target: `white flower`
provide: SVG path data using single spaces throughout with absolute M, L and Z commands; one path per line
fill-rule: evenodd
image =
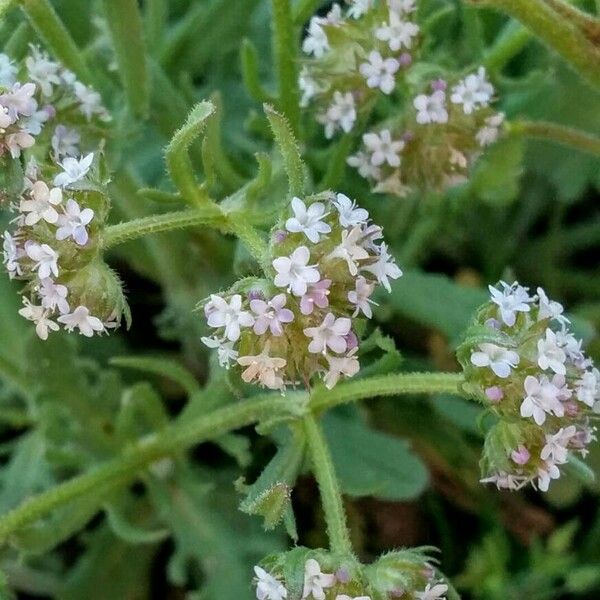
M 563 323 L 561 330 L 555 333 L 557 345 L 561 348 L 570 359 L 578 362 L 584 358 L 584 355 L 581 349 L 582 341 L 581 339 L 578 340 L 566 327 L 565 323 Z
M 310 74 L 310 72 L 306 66 L 303 66 L 300 72 L 298 81 L 299 87 L 302 92 L 302 97 L 300 103 L 302 107 L 307 107 L 310 101 L 321 89 L 317 82 Z
M 584 372 L 581 378 L 575 382 L 577 386 L 576 393 L 578 400 L 582 402 L 591 408 L 593 408 L 596 401 L 600 396 L 600 372 L 595 367 L 590 371 Z
M 308 347 L 309 352 L 314 353 L 325 353 L 328 348 L 337 353 L 345 352 L 347 348 L 347 342 L 345 337 L 350 332 L 351 326 L 351 319 L 342 317 L 337 319 L 333 313 L 328 313 L 325 317 L 320 326 L 304 328 L 304 334 L 308 337 L 312 339 Z
M 26 225 L 31 226 L 43 220 L 51 224 L 56 224 L 60 216 L 54 207 L 60 205 L 62 201 L 62 192 L 60 188 L 55 188 L 49 189 L 46 183 L 42 181 L 37 181 L 33 186 L 31 193 L 32 200 L 21 200 L 20 205 L 20 211 L 27 214 L 24 221 Z
M 70 332 L 77 328 L 81 334 L 87 337 L 92 337 L 95 332 L 101 332 L 105 331 L 104 325 L 100 319 L 91 315 L 88 307 L 79 305 L 72 313 L 60 316 L 57 320 L 64 325 L 66 330 Z
M 546 461 L 550 460 L 553 464 L 563 464 L 567 462 L 568 452 L 568 446 L 571 439 L 576 435 L 577 431 L 576 427 L 572 425 L 565 428 L 560 428 L 559 431 L 554 434 L 546 434 L 545 438 L 546 443 L 541 452 L 540 456 L 542 460 Z
M 68 288 L 63 285 L 54 283 L 53 279 L 45 278 L 39 283 L 41 284 L 37 291 L 41 299 L 41 303 L 43 308 L 53 311 L 57 308 L 61 314 L 67 314 L 70 310 L 69 305 L 66 299 L 68 294 Z
M 546 414 L 554 414 L 560 417 L 564 416 L 564 408 L 560 400 L 560 396 L 561 390 L 543 375 L 539 380 L 532 376 L 527 376 L 524 383 L 524 388 L 527 395 L 523 401 L 520 408 L 520 413 L 522 417 L 533 417 L 536 424 L 541 426 L 545 422 Z
M 370 596 L 361 596 L 351 597 L 345 594 L 341 594 L 336 596 L 335 600 L 371 600 Z
M 356 226 L 349 231 L 346 229 L 341 232 L 341 242 L 327 257 L 329 260 L 337 258 L 345 260 L 348 266 L 350 274 L 354 276 L 358 273 L 357 261 L 369 258 L 369 254 L 360 243 L 363 237 L 363 233 L 360 226 Z
M 5 53 L 0 53 L 0 87 L 10 87 L 15 84 L 16 79 L 16 75 L 18 70 L 16 66 Z
M 250 308 L 256 315 L 253 331 L 258 335 L 263 335 L 269 328 L 273 336 L 283 336 L 283 325 L 293 321 L 294 315 L 292 311 L 284 307 L 287 299 L 287 295 L 282 293 L 275 296 L 267 302 L 260 299 L 254 299 L 250 301 Z
M 325 113 L 317 116 L 317 121 L 325 126 L 325 135 L 327 139 L 330 139 L 338 128 L 340 128 L 347 133 L 351 131 L 357 118 L 354 97 L 350 91 L 343 94 L 336 90 L 333 95 L 333 102 L 328 108 Z
M 31 116 L 37 108 L 37 103 L 33 96 L 36 90 L 36 85 L 30 82 L 22 85 L 16 82 L 9 91 L 0 95 L 0 104 L 8 109 L 8 114 L 15 118 L 19 115 L 27 116 Z
M 259 566 L 255 566 L 254 571 L 256 575 L 256 596 L 257 600 L 284 600 L 287 596 L 287 590 L 282 584 L 282 583 Z
M 358 347 L 354 347 L 346 356 L 340 357 L 329 355 L 325 355 L 329 365 L 329 368 L 324 377 L 324 383 L 328 389 L 332 389 L 336 384 L 341 376 L 352 377 L 359 371 L 360 367 L 358 359 L 355 355 L 358 351 Z
M 304 233 L 309 240 L 313 243 L 318 243 L 320 240 L 320 234 L 326 234 L 331 231 L 331 227 L 326 223 L 321 220 L 326 216 L 324 203 L 318 202 L 314 202 L 307 208 L 304 202 L 298 197 L 294 197 L 291 202 L 294 217 L 287 219 L 285 226 L 288 231 L 294 233 Z
M 355 317 L 362 311 L 367 318 L 372 318 L 372 310 L 370 304 L 377 304 L 369 298 L 373 292 L 375 287 L 375 283 L 369 283 L 364 277 L 360 276 L 356 280 L 355 285 L 355 289 L 348 292 L 347 296 L 350 303 L 356 306 L 352 316 Z
M 342 11 L 340 4 L 334 3 L 331 8 L 326 15 L 324 19 L 317 17 L 320 22 L 327 25 L 340 26 L 344 21 Z
M 545 334 L 545 338 L 538 341 L 537 345 L 538 351 L 538 357 L 537 361 L 540 368 L 544 370 L 551 369 L 555 373 L 561 375 L 566 375 L 566 369 L 565 365 L 566 355 L 564 351 L 559 346 L 555 332 L 547 327 Z
M 500 113 L 490 116 L 485 119 L 484 125 L 476 134 L 476 139 L 481 147 L 486 147 L 494 143 L 498 139 L 500 127 L 504 121 L 504 113 Z
M 563 306 L 558 302 L 549 300 L 549 299 L 542 287 L 537 287 L 537 293 L 539 304 L 538 321 L 549 318 L 557 321 L 563 324 L 570 322 L 563 314 L 564 310 Z
M 278 373 L 287 363 L 285 359 L 278 357 L 270 357 L 268 353 L 269 351 L 269 344 L 267 343 L 259 355 L 251 356 L 243 356 L 237 359 L 239 365 L 247 367 L 242 373 L 241 376 L 244 382 L 249 383 L 256 378 L 260 385 L 271 389 L 284 389 L 284 381 Z
M 29 79 L 38 84 L 44 97 L 52 95 L 54 85 L 60 85 L 61 82 L 58 74 L 60 67 L 59 63 L 51 60 L 46 53 L 42 52 L 37 47 L 31 47 L 32 54 L 26 58 L 25 62 L 28 72 Z
M 325 589 L 332 587 L 336 581 L 335 575 L 322 573 L 319 563 L 314 559 L 308 559 L 305 564 L 304 581 L 302 600 L 311 597 L 317 600 L 325 600 Z
M 352 18 L 357 19 L 370 10 L 373 6 L 374 0 L 351 0 L 351 5 L 348 9 L 348 15 Z
M 503 281 L 499 282 L 503 287 L 502 291 L 490 285 L 488 286 L 491 296 L 491 301 L 498 305 L 501 319 L 507 325 L 512 327 L 515 324 L 517 312 L 530 312 L 530 304 L 534 300 L 529 297 L 527 289 L 519 285 L 515 282 L 510 286 Z
M 5 129 L 11 125 L 15 121 L 15 117 L 11 116 L 9 112 L 8 108 L 4 107 L 5 106 L 0 105 L 0 132 L 3 133 L 1 130 Z
M 219 366 L 229 369 L 231 364 L 229 363 L 237 361 L 238 355 L 238 351 L 234 350 L 233 347 L 234 342 L 219 339 L 215 336 L 209 337 L 202 337 L 201 340 L 206 346 L 213 349 L 217 349 L 217 354 Z
M 19 131 L 19 132 L 8 134 L 5 138 L 4 142 L 10 153 L 13 159 L 19 158 L 22 150 L 32 147 L 36 140 L 28 133 L 24 131 Z
M 71 237 L 78 245 L 83 246 L 88 242 L 88 236 L 87 225 L 91 222 L 94 217 L 94 210 L 87 208 L 81 209 L 78 203 L 74 199 L 69 199 L 66 204 L 64 215 L 59 216 L 59 226 L 56 232 L 56 239 L 61 241 Z
M 389 279 L 397 279 L 402 276 L 402 270 L 395 264 L 394 259 L 388 251 L 387 244 L 383 241 L 378 248 L 379 254 L 375 263 L 362 267 L 362 270 L 370 272 L 377 278 L 378 282 L 384 286 L 388 292 L 391 292 L 391 287 Z
M 455 104 L 461 104 L 465 114 L 470 114 L 476 109 L 488 105 L 494 93 L 494 87 L 487 81 L 485 67 L 480 67 L 477 73 L 468 75 L 465 79 L 461 80 L 452 90 L 451 101 Z
M 498 489 L 507 489 L 515 491 L 523 487 L 523 486 L 528 480 L 527 476 L 516 475 L 512 473 L 508 473 L 501 471 L 479 481 L 482 483 L 494 483 Z
M 408 21 L 403 21 L 396 12 L 392 11 L 389 14 L 389 22 L 383 24 L 374 31 L 377 39 L 387 42 L 391 50 L 395 52 L 399 50 L 403 47 L 407 49 L 411 48 L 413 39 L 419 32 L 419 27 L 415 23 Z
M 80 111 L 84 114 L 89 122 L 96 113 L 104 121 L 111 119 L 103 105 L 100 94 L 90 87 L 86 86 L 82 83 L 76 80 L 73 85 L 75 94 L 80 103 Z
M 413 12 L 416 10 L 415 1 L 417 0 L 388 0 L 389 9 L 398 13 L 404 13 L 408 14 Z
M 330 48 L 326 32 L 321 26 L 319 18 L 313 17 L 310 22 L 307 35 L 303 41 L 302 46 L 302 50 L 307 54 L 311 54 L 320 59 Z
M 360 175 L 364 178 L 371 178 L 377 181 L 381 177 L 380 169 L 372 164 L 370 155 L 365 152 L 360 151 L 355 154 L 350 156 L 346 160 L 347 164 L 357 169 Z
M 448 123 L 448 114 L 445 103 L 446 99 L 446 93 L 442 90 L 436 90 L 430 95 L 422 94 L 413 99 L 413 105 L 417 111 L 416 120 L 418 124 L 441 123 Z
M 35 263 L 32 270 L 37 270 L 39 278 L 42 279 L 48 278 L 52 273 L 56 278 L 58 275 L 58 268 L 57 261 L 59 256 L 57 252 L 53 250 L 48 244 L 40 244 L 30 240 L 25 242 L 24 249 L 27 256 Z
M 318 282 L 320 278 L 319 272 L 314 265 L 307 265 L 310 258 L 310 252 L 306 246 L 300 246 L 288 257 L 279 257 L 273 260 L 272 264 L 277 273 L 273 281 L 277 287 L 287 287 L 288 291 L 297 296 L 303 296 L 307 291 L 308 284 Z
M 352 200 L 342 193 L 338 193 L 332 203 L 338 211 L 339 215 L 339 222 L 342 227 L 352 227 L 365 224 L 369 218 L 369 214 L 366 209 L 358 207 L 355 201 Z
M 560 472 L 557 466 L 551 462 L 547 462 L 543 467 L 538 468 L 538 486 L 540 490 L 546 492 L 549 488 L 550 481 L 554 479 L 558 479 L 560 476 Z
M 63 172 L 56 176 L 54 180 L 54 185 L 57 186 L 64 187 L 82 179 L 86 176 L 90 168 L 94 158 L 94 153 L 90 153 L 83 157 L 83 156 L 78 159 L 67 156 L 60 165 L 63 168 Z
M 415 598 L 419 600 L 445 600 L 444 594 L 448 591 L 448 586 L 445 584 L 436 584 L 432 586 L 429 582 L 423 591 L 415 592 Z
M 398 154 L 404 149 L 405 143 L 400 140 L 392 140 L 391 134 L 389 130 L 385 129 L 378 133 L 367 133 L 363 135 L 363 142 L 368 151 L 371 153 L 371 163 L 375 166 L 380 166 L 386 163 L 393 167 L 399 167 L 401 160 Z
M 60 123 L 55 129 L 51 140 L 51 144 L 56 158 L 58 159 L 68 156 L 74 157 L 79 152 L 80 134 L 76 129 L 68 128 Z
M 20 315 L 30 321 L 34 322 L 36 327 L 36 333 L 40 339 L 47 340 L 49 334 L 49 330 L 55 331 L 59 331 L 59 326 L 54 322 L 48 318 L 48 311 L 41 306 L 34 306 L 27 298 L 23 297 L 22 300 L 25 307 L 17 311 Z
M 368 57 L 368 62 L 362 63 L 359 67 L 359 71 L 365 79 L 369 88 L 378 88 L 385 94 L 390 94 L 393 90 L 395 86 L 395 79 L 394 75 L 398 70 L 400 66 L 399 62 L 393 58 L 383 59 L 380 53 L 376 51 L 371 51 Z
M 9 274 L 10 278 L 22 275 L 22 270 L 18 261 L 22 253 L 19 248 L 14 237 L 6 230 L 3 235 L 3 262 Z
M 210 295 L 210 310 L 207 316 L 207 321 L 209 326 L 215 328 L 225 327 L 225 336 L 229 341 L 234 342 L 240 338 L 240 327 L 251 327 L 254 323 L 254 319 L 250 313 L 242 310 L 242 297 L 238 294 L 234 294 L 229 303 L 224 299 L 217 295 Z
M 501 378 L 505 378 L 510 377 L 511 369 L 517 366 L 520 360 L 519 355 L 515 352 L 491 343 L 483 343 L 479 344 L 479 351 L 473 352 L 470 359 L 473 365 L 480 367 L 488 367 L 493 371 L 495 375 Z

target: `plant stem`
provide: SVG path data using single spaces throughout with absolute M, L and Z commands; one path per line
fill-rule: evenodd
M 532 39 L 532 34 L 529 30 L 518 23 L 509 22 L 486 54 L 484 60 L 484 64 L 491 73 L 495 73 L 500 72 L 507 63 L 521 52 Z
M 553 49 L 567 61 L 593 86 L 600 88 L 600 50 L 586 38 L 583 32 L 578 28 L 577 24 L 563 17 L 553 10 L 550 5 L 543 0 L 469 0 L 474 6 L 494 8 L 505 12 L 514 18 L 520 21 L 548 46 Z
M 81 79 L 90 83 L 90 73 L 84 61 L 82 53 L 53 7 L 49 0 L 20 0 L 20 4 L 32 25 L 53 53 L 67 68 L 71 70 Z
M 508 130 L 510 134 L 527 136 L 528 137 L 546 140 L 593 154 L 600 155 L 600 138 L 582 131 L 554 123 L 544 122 L 514 121 L 509 124 Z
M 579 28 L 592 43 L 598 44 L 600 41 L 600 20 L 595 16 L 585 12 L 576 7 L 572 6 L 563 0 L 546 0 L 547 4 L 558 13 L 561 17 L 569 20 Z
M 274 62 L 277 70 L 278 80 L 279 102 L 278 106 L 287 118 L 294 134 L 298 135 L 300 119 L 300 96 L 298 84 L 298 67 L 296 51 L 297 45 L 297 35 L 293 20 L 290 0 L 272 0 L 273 19 L 272 23 L 273 33 L 273 42 Z
M 105 231 L 101 247 L 106 250 L 125 242 L 143 237 L 147 235 L 165 232 L 208 224 L 218 227 L 223 227 L 226 221 L 225 217 L 216 205 L 208 205 L 207 207 L 166 213 L 160 215 L 145 217 L 110 226 Z
M 303 420 L 308 449 L 312 462 L 314 474 L 318 484 L 326 522 L 330 546 L 332 553 L 346 556 L 352 554 L 352 547 L 340 490 L 328 446 L 321 427 L 313 415 L 307 415 Z
M 135 478 L 140 471 L 154 462 L 182 451 L 200 442 L 218 437 L 232 430 L 249 425 L 265 417 L 271 417 L 279 412 L 283 414 L 290 413 L 295 409 L 288 399 L 272 395 L 258 396 L 220 409 L 187 422 L 178 422 L 165 428 L 159 433 L 148 436 L 132 447 L 125 449 L 122 455 L 90 471 L 26 500 L 20 505 L 0 518 L 0 543 L 5 541 L 10 535 L 27 525 L 45 517 L 55 509 L 95 490 L 100 490 L 118 483 L 124 485 Z
M 459 385 L 463 380 L 463 375 L 459 373 L 402 373 L 373 377 L 337 385 L 332 391 L 324 388 L 319 388 L 312 394 L 310 404 L 312 411 L 322 411 L 344 403 L 380 396 L 393 396 L 403 394 L 459 393 Z

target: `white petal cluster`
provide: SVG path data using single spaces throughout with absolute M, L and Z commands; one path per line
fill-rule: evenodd
M 321 375 L 327 387 L 333 387 L 341 377 L 353 377 L 359 370 L 357 339 L 353 329 L 353 320 L 362 316 L 371 319 L 374 302 L 370 299 L 379 283 L 391 291 L 391 281 L 403 275 L 384 242 L 377 243 L 382 236 L 381 228 L 369 222 L 369 214 L 346 195 L 327 192 L 305 199 L 294 197 L 272 244 L 272 278 L 246 290 L 222 295 L 214 295 L 203 305 L 208 326 L 215 330 L 212 336 L 203 338 L 205 345 L 218 350 L 220 364 L 227 368 L 233 362 L 242 367 L 242 379 L 272 389 L 284 390 L 286 384 L 308 383 L 314 375 Z
M 487 403 L 500 420 L 487 434 L 495 441 L 486 444 L 484 459 L 486 475 L 481 481 L 495 483 L 499 488 L 518 489 L 530 482 L 544 492 L 552 480 L 560 478 L 561 468 L 575 452 L 585 457 L 588 445 L 595 440 L 595 429 L 590 423 L 594 408 L 600 397 L 600 374 L 581 349 L 582 343 L 568 329 L 568 320 L 560 303 L 550 300 L 541 287 L 532 296 L 527 288 L 515 283 L 500 282 L 498 286 L 489 286 L 490 302 L 479 311 L 475 325 L 477 330 L 458 352 L 464 368 L 468 390 Z M 472 341 L 483 335 L 489 339 L 478 343 Z

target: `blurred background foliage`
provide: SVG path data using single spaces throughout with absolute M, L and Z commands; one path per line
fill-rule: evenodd
M 115 250 L 110 261 L 123 276 L 134 318 L 130 331 L 90 341 L 58 336 L 42 344 L 17 315 L 19 297 L 6 278 L 0 278 L 0 512 L 4 513 L 27 497 L 119 454 L 144 433 L 158 430 L 172 418 L 184 419 L 233 400 L 240 395 L 219 371 L 209 369 L 202 321 L 192 310 L 211 290 L 225 288 L 245 269 L 246 255 L 231 239 L 200 229 L 131 242 Z M 510 495 L 480 486 L 478 464 L 482 440 L 480 409 L 457 397 L 401 397 L 331 413 L 325 426 L 345 495 L 356 549 L 366 559 L 395 546 L 431 544 L 441 548 L 444 568 L 466 598 L 490 600 L 600 598 L 600 485 L 565 476 L 544 497 L 530 491 Z M 440 197 L 399 200 L 371 194 L 365 181 L 349 170 L 334 179 L 336 189 L 358 199 L 385 228 L 386 238 L 406 273 L 376 312 L 380 330 L 367 345 L 386 359 L 377 369 L 457 369 L 452 352 L 474 309 L 485 300 L 484 285 L 504 277 L 546 289 L 551 296 L 567 304 L 587 342 L 591 356 L 600 359 L 600 268 L 600 162 L 596 157 L 549 143 L 512 138 L 498 144 L 479 162 L 469 182 Z M 290 543 L 282 529 L 263 532 L 258 517 L 238 512 L 240 472 L 251 483 L 274 454 L 276 441 L 248 429 L 152 466 L 135 485 L 97 491 L 17 534 L 0 554 L 0 597 L 114 600 L 251 598 L 251 566 L 261 557 Z M 274 90 L 269 2 L 256 0 L 144 0 L 142 10 L 151 79 L 151 108 L 147 121 L 131 117 L 116 69 L 102 2 L 62 0 L 53 3 L 95 73 L 95 82 L 116 119 L 107 154 L 114 174 L 110 189 L 114 222 L 167 210 L 170 206 L 136 192 L 151 186 L 169 191 L 162 149 L 195 102 L 211 97 L 220 105 L 220 128 L 214 120 L 207 133 L 220 153 L 216 177 L 206 173 L 212 195 L 222 198 L 256 173 L 255 152 L 270 150 L 270 139 L 260 105 L 244 86 L 240 57 L 249 39 L 256 50 L 260 76 L 267 92 Z M 600 95 L 516 24 L 491 11 L 479 11 L 456 0 L 420 0 L 422 13 L 430 16 L 426 49 L 431 60 L 455 70 L 488 63 L 498 90 L 498 108 L 511 117 L 548 120 L 600 134 Z M 326 545 L 315 483 L 303 476 L 292 493 L 300 543 Z M 19 10 L 7 11 L 0 26 L 0 39 L 14 56 L 23 55 L 36 35 Z M 327 144 L 308 124 L 303 148 L 315 182 L 322 178 L 336 144 Z M 512 35 L 522 40 L 513 57 L 498 62 L 498 39 Z M 297 0 L 294 6 L 300 24 L 328 2 Z M 588 462 L 600 471 L 598 444 Z M 200 169 L 202 147 L 192 150 Z M 592 0 L 579 6 L 595 12 Z

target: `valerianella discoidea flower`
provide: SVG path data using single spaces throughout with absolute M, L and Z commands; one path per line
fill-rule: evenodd
M 490 408 L 500 420 L 487 434 L 482 462 L 483 482 L 495 483 L 499 488 L 518 489 L 529 483 L 544 491 L 548 489 L 551 480 L 559 478 L 562 466 L 575 456 L 586 457 L 588 444 L 596 439 L 592 418 L 600 405 L 600 373 L 582 351 L 580 342 L 569 329 L 569 321 L 563 314 L 563 307 L 557 302 L 549 300 L 543 289 L 538 288 L 535 294 L 517 283 L 500 282 L 498 287 L 490 287 L 491 301 L 479 309 L 475 320 L 458 352 L 465 375 L 464 391 Z
M 226 293 L 212 295 L 204 305 L 207 324 L 213 331 L 213 336 L 202 338 L 206 345 L 217 350 L 220 364 L 227 368 L 234 364 L 241 368 L 241 379 L 272 389 L 284 389 L 287 385 L 308 384 L 315 374 L 321 376 L 327 387 L 332 388 L 341 377 L 351 377 L 359 371 L 356 336 L 353 331 L 353 320 L 362 316 L 371 318 L 373 303 L 369 298 L 379 284 L 390 290 L 390 281 L 401 276 L 401 271 L 392 258 L 384 242 L 375 243 L 383 236 L 381 228 L 369 222 L 369 214 L 345 195 L 327 192 L 303 199 L 293 198 L 289 211 L 275 228 L 276 232 L 285 231 L 287 235 L 273 235 L 271 246 L 272 279 L 266 280 L 243 280 Z

